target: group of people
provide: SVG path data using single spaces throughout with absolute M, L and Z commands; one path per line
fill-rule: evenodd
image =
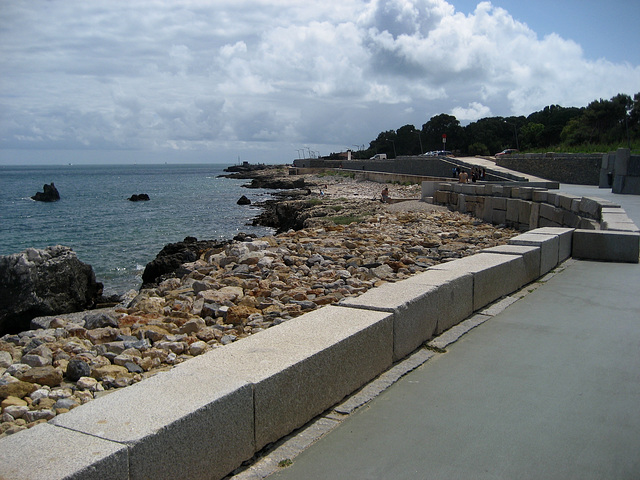
M 475 166 L 471 168 L 470 175 L 464 170 L 459 167 L 455 167 L 453 170 L 453 177 L 458 179 L 459 183 L 468 183 L 470 179 L 474 183 L 479 180 L 484 180 L 486 175 L 486 170 L 481 167 Z

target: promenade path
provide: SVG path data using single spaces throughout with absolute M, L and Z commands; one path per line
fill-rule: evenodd
M 570 259 L 541 281 L 534 290 L 458 340 L 404 377 L 292 460 L 293 464 L 269 476 L 269 480 L 319 479 L 640 479 L 640 264 L 598 263 Z M 561 185 L 560 192 L 604 198 L 621 204 L 635 224 L 640 226 L 640 197 L 619 195 L 593 187 Z

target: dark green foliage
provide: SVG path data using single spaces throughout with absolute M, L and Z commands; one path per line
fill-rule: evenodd
M 402 155 L 417 155 L 429 151 L 446 149 L 458 153 L 474 155 L 491 155 L 508 148 L 530 151 L 560 150 L 565 151 L 605 151 L 622 147 L 637 147 L 640 142 L 640 93 L 636 93 L 632 99 L 629 95 L 619 94 L 609 100 L 597 100 L 582 108 L 551 105 L 526 117 L 485 117 L 462 128 L 455 116 L 444 114 L 434 116 L 418 130 L 412 125 L 401 126 L 397 131 L 392 130 L 381 132 L 375 140 L 371 141 L 368 149 L 353 153 L 355 158 L 369 158 L 376 154 L 385 153 L 389 159 Z M 442 135 L 446 133 L 446 143 L 443 148 Z

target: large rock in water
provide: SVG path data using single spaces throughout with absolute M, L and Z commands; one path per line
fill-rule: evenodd
M 92 267 L 80 261 L 71 248 L 58 245 L 41 250 L 30 248 L 20 253 L 0 257 L 0 335 L 7 333 L 15 333 L 29 329 L 30 320 L 39 316 L 56 315 L 91 308 L 102 293 L 102 284 L 97 282 Z
M 43 187 L 43 192 L 37 192 L 35 195 L 31 197 L 33 200 L 47 202 L 51 202 L 60 200 L 60 195 L 53 182 L 49 185 L 45 184 Z

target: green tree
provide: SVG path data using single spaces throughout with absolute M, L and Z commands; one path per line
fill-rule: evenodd
M 571 119 L 581 115 L 583 109 L 574 107 L 568 108 L 562 107 L 558 105 L 551 105 L 546 107 L 542 110 L 531 114 L 526 118 L 528 122 L 544 125 L 544 130 L 539 136 L 535 147 L 542 148 L 560 144 L 561 140 L 561 134 L 563 129 Z
M 537 148 L 543 146 L 541 141 L 544 133 L 545 128 L 544 124 L 528 122 L 520 128 L 520 140 L 522 148 L 525 149 Z
M 442 149 L 443 143 L 443 135 L 446 135 L 446 150 L 462 150 L 465 146 L 465 130 L 461 127 L 459 122 L 454 115 L 441 114 L 433 117 L 426 123 L 422 127 L 423 137 L 422 135 L 424 150 L 438 150 Z
M 398 129 L 396 133 L 396 151 L 398 155 L 416 155 L 421 153 L 420 139 L 419 135 L 422 133 L 414 127 L 416 126 L 408 124 Z

